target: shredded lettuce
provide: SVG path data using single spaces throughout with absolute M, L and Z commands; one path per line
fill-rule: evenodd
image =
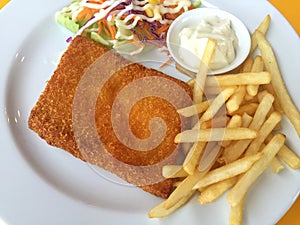
M 61 10 L 56 13 L 55 18 L 57 22 L 72 32 L 75 33 L 80 29 L 80 21 L 75 21 L 77 20 L 73 17 L 81 10 L 80 4 L 80 0 L 73 0 L 71 4 L 65 7 Z
M 110 48 L 122 51 L 126 51 L 123 46 L 133 41 L 141 41 L 141 43 L 145 43 L 149 40 L 155 40 L 161 42 L 163 46 L 165 41 L 167 29 L 166 25 L 161 23 L 157 20 L 148 19 L 148 21 L 143 20 L 144 24 L 132 27 L 128 25 L 128 21 L 126 19 L 115 16 L 111 16 L 120 9 L 118 7 L 125 7 L 131 4 L 131 0 L 127 0 L 126 2 L 121 2 L 116 8 L 111 10 L 106 17 L 99 21 L 95 12 L 99 12 L 94 8 L 88 9 L 84 6 L 87 2 L 83 0 L 73 0 L 70 4 L 56 13 L 56 21 L 67 29 L 76 34 L 80 33 L 83 31 L 86 36 Z M 131 15 L 132 13 L 138 16 L 146 16 L 145 12 L 135 10 L 131 10 L 124 15 L 126 16 Z M 139 52 L 144 48 L 137 45 L 132 45 L 132 42 L 129 48 L 131 52 Z M 198 0 L 191 0 L 190 4 L 193 8 L 200 7 L 202 1 Z M 87 3 L 94 5 L 99 3 Z

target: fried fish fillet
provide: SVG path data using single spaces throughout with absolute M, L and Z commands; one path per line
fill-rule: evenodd
M 178 114 L 175 107 L 167 101 L 167 97 L 151 96 L 144 91 L 143 85 L 162 84 L 161 89 L 167 90 L 172 88 L 169 83 L 161 79 L 175 83 L 183 89 L 187 96 L 191 96 L 191 90 L 187 84 L 153 69 L 149 69 L 140 64 L 130 62 L 117 54 L 112 53 L 109 58 L 103 57 L 109 53 L 107 48 L 83 36 L 77 36 L 71 43 L 63 55 L 58 66 L 32 110 L 28 122 L 29 127 L 49 144 L 62 149 L 82 160 L 98 166 L 113 173 L 131 183 L 154 195 L 165 198 L 173 191 L 172 179 L 161 179 L 161 162 L 167 163 L 175 163 L 179 146 L 173 142 L 174 138 L 186 124 L 184 120 Z M 128 129 L 139 140 L 150 138 L 150 143 L 156 145 L 150 151 L 143 145 L 131 148 L 129 145 L 137 143 L 125 143 L 130 139 L 126 132 L 122 131 Z M 135 81 L 143 81 L 130 91 L 141 97 L 132 106 L 129 100 L 134 94 L 130 93 L 119 98 L 121 92 Z M 151 139 L 152 132 L 158 127 L 151 120 L 157 117 L 164 121 L 162 128 L 164 135 L 163 140 L 157 140 L 158 136 Z M 185 107 L 190 103 L 178 96 L 177 107 Z M 105 70 L 109 76 L 104 78 Z M 94 96 L 94 100 L 89 100 L 90 96 Z M 120 136 L 124 136 L 124 140 L 120 141 Z M 118 98 L 119 105 L 114 104 Z M 100 64 L 96 64 L 100 57 Z M 118 129 L 120 134 L 115 134 Z M 152 91 L 151 87 L 148 91 Z

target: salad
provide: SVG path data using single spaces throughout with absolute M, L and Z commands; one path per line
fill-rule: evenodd
M 160 45 L 165 47 L 165 40 L 168 29 L 174 19 L 184 12 L 200 6 L 201 4 L 200 0 L 195 1 L 191 0 L 73 0 L 70 5 L 57 12 L 56 17 L 56 21 L 77 35 L 83 34 L 96 41 L 110 48 L 121 49 L 123 44 L 131 43 L 134 49 L 127 50 L 132 54 L 141 52 L 148 41 L 155 41 Z

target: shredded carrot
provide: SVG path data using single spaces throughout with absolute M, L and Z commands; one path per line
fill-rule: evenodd
M 158 34 L 160 34 L 168 30 L 169 26 L 168 24 L 164 24 L 164 25 L 157 29 L 156 32 Z
M 91 0 L 89 1 L 88 2 L 88 3 L 97 4 L 101 4 L 105 2 L 105 0 Z
M 146 37 L 150 40 L 154 40 L 155 39 L 153 35 L 149 32 L 149 29 L 143 29 L 143 31 Z
M 170 20 L 174 20 L 179 16 L 177 14 L 167 13 L 165 14 L 165 18 L 166 18 Z
M 101 35 L 103 31 L 103 27 L 101 19 L 99 22 L 98 20 L 98 34 Z
M 97 9 L 93 9 L 85 7 L 84 6 L 83 10 L 78 13 L 77 18 L 78 20 L 82 20 L 86 21 L 90 19 L 98 10 Z
M 110 25 L 106 19 L 105 21 L 107 26 L 110 34 L 109 37 L 110 35 L 112 39 L 117 39 L 115 38 L 116 34 L 116 29 L 114 25 Z

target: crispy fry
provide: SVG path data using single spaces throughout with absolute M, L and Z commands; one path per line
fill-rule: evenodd
M 202 172 L 207 170 L 209 168 L 213 167 L 213 166 L 223 151 L 223 147 L 222 149 L 218 144 L 218 142 L 208 142 L 204 152 L 203 153 L 199 162 L 198 169 L 198 171 Z
M 238 110 L 246 94 L 246 86 L 243 85 L 242 84 L 230 98 L 226 103 L 226 107 L 229 113 L 232 113 Z
M 263 71 L 265 72 L 243 72 L 235 74 L 226 74 L 219 76 L 207 76 L 206 81 L 205 88 L 212 88 L 216 87 L 221 88 L 225 86 L 247 85 L 258 85 L 269 84 L 271 81 L 271 75 L 269 72 Z M 191 80 L 188 82 L 189 86 L 194 87 L 195 80 Z
M 292 150 L 286 145 L 284 145 L 280 150 L 277 155 L 278 155 L 280 159 L 281 159 L 290 167 L 294 169 L 296 169 L 300 168 L 300 157 Z M 266 139 L 266 143 L 267 143 L 272 139 L 274 135 L 272 134 L 270 134 Z
M 246 86 L 244 85 L 240 85 L 238 89 L 236 91 L 230 98 L 227 102 L 226 105 L 226 107 L 229 113 L 236 112 L 234 111 L 238 110 L 244 99 L 246 95 Z M 243 64 L 241 70 L 242 73 L 251 72 L 252 67 L 254 62 L 253 58 L 250 56 L 248 56 L 248 57 Z
M 185 116 L 186 117 L 190 117 L 197 114 L 204 112 L 209 106 L 211 101 L 208 100 L 185 108 L 183 108 L 176 111 L 181 115 Z
M 219 86 L 225 86 L 246 85 L 254 85 L 267 84 L 271 82 L 271 74 L 268 72 L 248 72 L 248 73 L 228 74 L 220 76 L 211 76 L 207 77 L 206 82 L 206 86 L 210 87 Z
M 251 55 L 250 54 L 244 62 L 242 66 L 241 71 L 242 73 L 251 72 L 251 71 L 254 61 Z
M 272 75 L 272 80 L 271 82 L 274 88 L 274 90 L 281 106 L 284 112 L 287 116 L 293 125 L 300 138 L 300 113 L 299 111 L 293 102 L 286 88 L 280 71 L 278 65 L 275 55 L 271 46 L 264 36 L 261 32 L 257 32 L 257 36 L 259 40 L 258 42 L 258 46 L 261 52 L 264 63 L 267 69 Z
M 187 201 L 193 194 L 196 191 L 192 189 L 195 184 L 207 173 L 207 171 L 203 172 L 195 171 L 196 172 L 192 175 L 187 176 L 172 193 L 169 197 L 169 198 L 164 201 L 163 207 L 166 209 L 168 209 L 175 206 L 176 204 L 182 200 L 182 199 Z
M 175 137 L 175 143 L 182 143 L 186 142 L 191 143 L 198 142 L 219 141 L 233 140 L 237 140 L 252 139 L 257 137 L 257 131 L 247 128 L 210 128 L 212 129 L 191 130 L 187 130 L 180 133 Z
M 239 115 L 234 115 L 230 120 L 227 125 L 227 128 L 237 128 L 242 126 L 242 117 Z M 221 144 L 222 147 L 228 147 L 226 146 L 230 145 L 231 141 L 230 140 L 228 141 L 223 141 Z
M 246 113 L 243 113 L 242 118 L 242 127 L 249 127 L 253 119 L 253 117 L 252 117 Z
M 198 199 L 199 203 L 203 204 L 207 204 L 212 202 L 216 200 L 236 183 L 238 179 L 238 176 L 235 176 L 210 185 L 202 189 Z
M 264 142 L 267 137 L 281 120 L 282 119 L 282 115 L 281 114 L 277 112 L 273 112 L 270 116 L 264 123 L 259 130 L 259 134 L 258 137 L 253 140 L 246 151 L 246 153 L 244 154 L 249 155 L 254 154 L 258 152 L 260 148 L 260 145 Z
M 237 86 L 235 85 L 233 86 L 214 86 L 210 87 L 206 86 L 204 92 L 204 93 L 206 97 L 207 98 L 209 99 L 214 97 L 215 96 L 219 95 L 221 92 L 222 91 L 226 88 L 233 87 L 237 88 Z
M 274 100 L 274 97 L 270 94 L 266 94 L 263 98 L 259 105 L 251 123 L 248 128 L 255 130 L 259 130 L 263 123 L 271 107 Z M 225 149 L 222 159 L 227 163 L 231 162 L 239 158 L 244 152 L 247 148 L 251 142 L 253 140 L 239 140 Z
M 250 104 L 241 105 L 239 109 L 233 112 L 229 113 L 229 115 L 235 115 L 235 114 L 239 115 L 243 115 L 245 113 L 249 114 L 247 115 L 252 115 L 252 117 L 255 113 L 257 109 L 258 105 L 258 103 L 248 103 Z
M 206 46 L 204 52 L 203 56 L 201 60 L 200 66 L 197 74 L 196 75 L 193 93 L 194 95 L 193 97 L 194 103 L 201 103 L 202 101 L 204 88 L 206 80 L 207 72 L 209 68 L 210 62 L 215 51 L 216 45 L 216 41 L 212 39 L 209 38 Z
M 186 173 L 181 165 L 167 165 L 163 167 L 162 172 L 163 176 L 166 178 L 174 178 L 185 177 L 189 174 Z
M 269 84 L 262 85 L 262 88 L 266 91 L 273 95 L 274 96 L 276 96 L 276 94 L 274 90 L 273 86 L 271 83 Z M 277 97 L 276 97 L 274 101 L 274 106 L 275 110 L 281 113 L 283 113 L 283 110 L 281 106 Z
M 229 221 L 229 225 L 242 225 L 243 214 L 244 212 L 244 208 L 245 194 L 240 201 L 239 201 L 237 205 L 233 206 L 231 206 L 231 209 Z
M 285 168 L 282 162 L 275 156 L 271 161 L 269 165 L 269 167 L 272 171 L 272 172 L 277 174 L 278 173 L 283 169 Z
M 178 200 L 175 204 L 168 208 L 165 207 L 165 201 L 162 202 L 158 205 L 153 208 L 149 211 L 148 216 L 150 218 L 160 218 L 168 216 L 170 214 L 183 205 L 191 198 L 194 193 L 194 191 L 190 192 L 188 192 L 184 197 Z
M 251 167 L 253 163 L 261 158 L 263 154 L 260 152 L 254 155 L 244 157 L 231 163 L 224 166 L 218 168 L 207 173 L 192 189 L 196 189 L 204 187 L 218 182 L 235 176 L 245 172 Z
M 297 157 L 297 154 L 285 145 L 280 149 L 279 153 L 278 151 L 278 156 L 286 163 L 292 168 L 295 169 L 299 169 L 300 167 L 300 159 L 298 155 Z
M 200 124 L 205 121 L 207 121 L 213 118 L 225 103 L 230 96 L 234 93 L 235 89 L 236 88 L 230 87 L 225 89 L 212 101 L 212 102 L 206 111 L 204 112 L 199 121 Z
M 251 72 L 259 72 L 263 71 L 264 68 L 264 64 L 261 56 L 256 56 L 252 67 Z M 248 94 L 251 96 L 255 96 L 258 92 L 259 85 L 247 85 L 246 89 Z
M 230 120 L 230 117 L 229 117 L 225 115 L 220 115 L 222 116 L 218 116 L 202 123 L 200 127 L 200 129 L 217 128 L 228 127 L 227 125 Z
M 194 144 L 189 152 L 186 157 L 183 163 L 183 167 L 186 172 L 191 175 L 193 175 L 196 168 L 199 162 L 201 154 L 202 154 L 205 148 L 206 144 L 205 142 L 196 142 Z
M 265 18 L 258 27 L 252 35 L 251 38 L 251 45 L 250 54 L 252 54 L 257 47 L 258 42 L 256 33 L 259 32 L 263 33 L 264 34 L 266 33 L 269 27 L 271 19 L 270 15 L 267 15 Z
M 263 151 L 264 156 L 256 162 L 253 165 L 239 180 L 229 193 L 227 197 L 228 202 L 233 206 L 236 206 L 243 198 L 249 188 L 264 171 L 267 167 L 268 165 L 278 152 L 284 144 L 285 140 L 285 136 L 281 134 L 276 134 L 263 150 L 262 153 Z

